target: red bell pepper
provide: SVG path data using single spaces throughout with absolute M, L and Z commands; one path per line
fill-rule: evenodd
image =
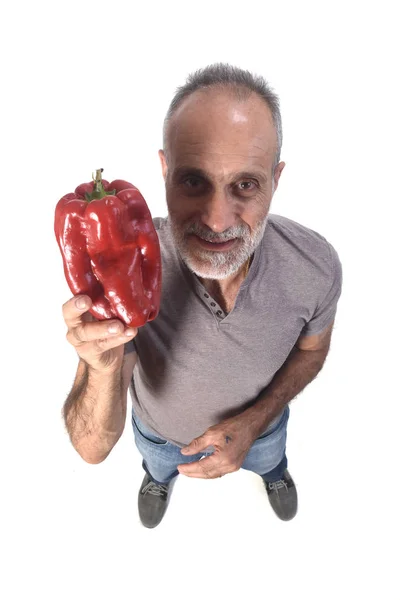
M 109 183 L 101 178 L 102 169 L 98 169 L 93 181 L 79 185 L 73 193 L 68 193 L 58 201 L 55 211 L 54 231 L 62 256 L 65 276 L 72 294 L 87 294 L 93 302 L 89 312 L 99 320 L 118 318 L 128 326 L 139 327 L 155 319 L 159 311 L 161 292 L 161 256 L 159 242 L 149 209 L 142 195 L 134 185 L 122 180 L 115 180 Z

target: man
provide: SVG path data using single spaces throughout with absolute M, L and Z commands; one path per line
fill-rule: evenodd
M 269 214 L 270 205 L 285 163 L 280 161 L 282 132 L 278 98 L 262 78 L 228 65 L 216 64 L 194 73 L 173 99 L 164 126 L 164 150 L 159 151 L 166 192 L 168 217 L 153 219 L 160 240 L 163 278 L 159 317 L 124 337 L 122 322 L 113 321 L 118 333 L 109 333 L 109 321 L 98 322 L 89 317 L 90 298 L 73 298 L 63 306 L 68 338 L 80 356 L 76 380 L 64 406 L 64 419 L 74 447 L 87 462 L 98 463 L 105 459 L 122 434 L 125 424 L 128 387 L 132 398 L 132 422 L 136 444 L 143 458 L 144 478 L 139 494 L 139 515 L 145 527 L 156 527 L 163 519 L 177 475 L 214 479 L 244 467 L 262 476 L 272 508 L 281 520 L 291 520 L 297 512 L 297 491 L 287 468 L 286 435 L 290 401 L 320 372 L 327 355 L 342 282 L 341 262 L 333 246 L 322 235 L 285 217 Z

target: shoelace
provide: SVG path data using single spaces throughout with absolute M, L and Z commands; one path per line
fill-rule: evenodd
M 274 490 L 276 491 L 279 489 L 285 487 L 287 491 L 288 489 L 288 487 L 284 480 L 281 479 L 281 480 L 274 482 L 269 482 L 268 485 L 270 490 Z
M 143 488 L 142 493 L 144 494 L 148 493 L 147 492 L 156 496 L 163 496 L 167 495 L 168 491 L 167 487 L 163 485 L 159 485 L 152 481 L 151 481 Z

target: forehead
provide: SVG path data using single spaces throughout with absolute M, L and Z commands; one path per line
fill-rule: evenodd
M 171 120 L 167 129 L 169 168 L 175 169 L 188 164 L 205 169 L 210 172 L 220 173 L 253 168 L 268 169 L 272 166 L 276 151 L 276 134 L 270 110 L 264 101 L 253 93 L 247 100 L 238 100 L 235 95 L 226 91 L 211 90 L 202 90 L 194 93 L 183 101 Z

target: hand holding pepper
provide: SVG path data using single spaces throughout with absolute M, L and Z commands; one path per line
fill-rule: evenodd
M 122 322 L 116 319 L 96 321 L 88 311 L 93 303 L 88 296 L 75 296 L 63 305 L 63 316 L 68 329 L 66 337 L 68 341 L 76 350 L 80 358 L 86 362 L 88 366 L 97 371 L 113 370 L 122 366 L 124 351 L 124 344 L 137 336 L 137 328 L 125 328 Z M 116 331 L 109 331 L 112 326 Z

